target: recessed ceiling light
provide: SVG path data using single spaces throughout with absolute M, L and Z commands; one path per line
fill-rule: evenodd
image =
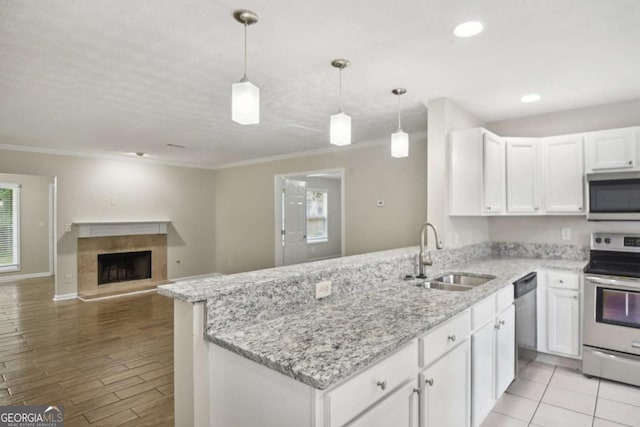
M 521 102 L 526 103 L 531 103 L 539 101 L 541 98 L 542 97 L 538 94 L 534 94 L 536 93 L 532 94 L 528 94 L 521 97 Z
M 458 37 L 463 38 L 472 37 L 477 35 L 482 32 L 484 27 L 482 23 L 477 21 L 471 21 L 465 22 L 460 24 L 455 27 L 454 31 L 454 35 Z

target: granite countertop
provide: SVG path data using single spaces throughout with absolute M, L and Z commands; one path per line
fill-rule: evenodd
M 542 268 L 560 269 L 581 272 L 588 261 L 571 261 L 555 259 L 489 257 L 465 263 L 427 270 L 427 276 L 432 277 L 449 272 L 464 272 L 492 275 L 496 278 L 469 291 L 453 292 L 422 288 L 409 281 L 393 280 L 376 286 L 374 290 L 353 293 L 329 304 L 318 304 L 301 311 L 285 314 L 279 317 L 246 325 L 238 329 L 209 331 L 206 337 L 209 341 L 318 389 L 325 389 L 352 375 L 449 319 L 531 271 Z

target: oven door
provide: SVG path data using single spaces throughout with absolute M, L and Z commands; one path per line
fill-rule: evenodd
M 587 275 L 585 279 L 584 314 L 584 344 L 590 346 L 633 354 L 640 355 L 640 279 L 629 279 L 609 276 Z

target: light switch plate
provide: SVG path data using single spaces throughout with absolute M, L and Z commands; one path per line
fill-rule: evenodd
M 316 299 L 320 299 L 331 295 L 332 291 L 332 283 L 329 279 L 328 281 L 323 281 L 316 284 L 315 289 L 315 295 Z

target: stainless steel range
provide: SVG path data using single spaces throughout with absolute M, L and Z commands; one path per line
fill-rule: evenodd
M 610 379 L 640 386 L 640 234 L 593 233 L 591 237 L 590 261 L 585 270 L 584 305 L 583 374 Z

